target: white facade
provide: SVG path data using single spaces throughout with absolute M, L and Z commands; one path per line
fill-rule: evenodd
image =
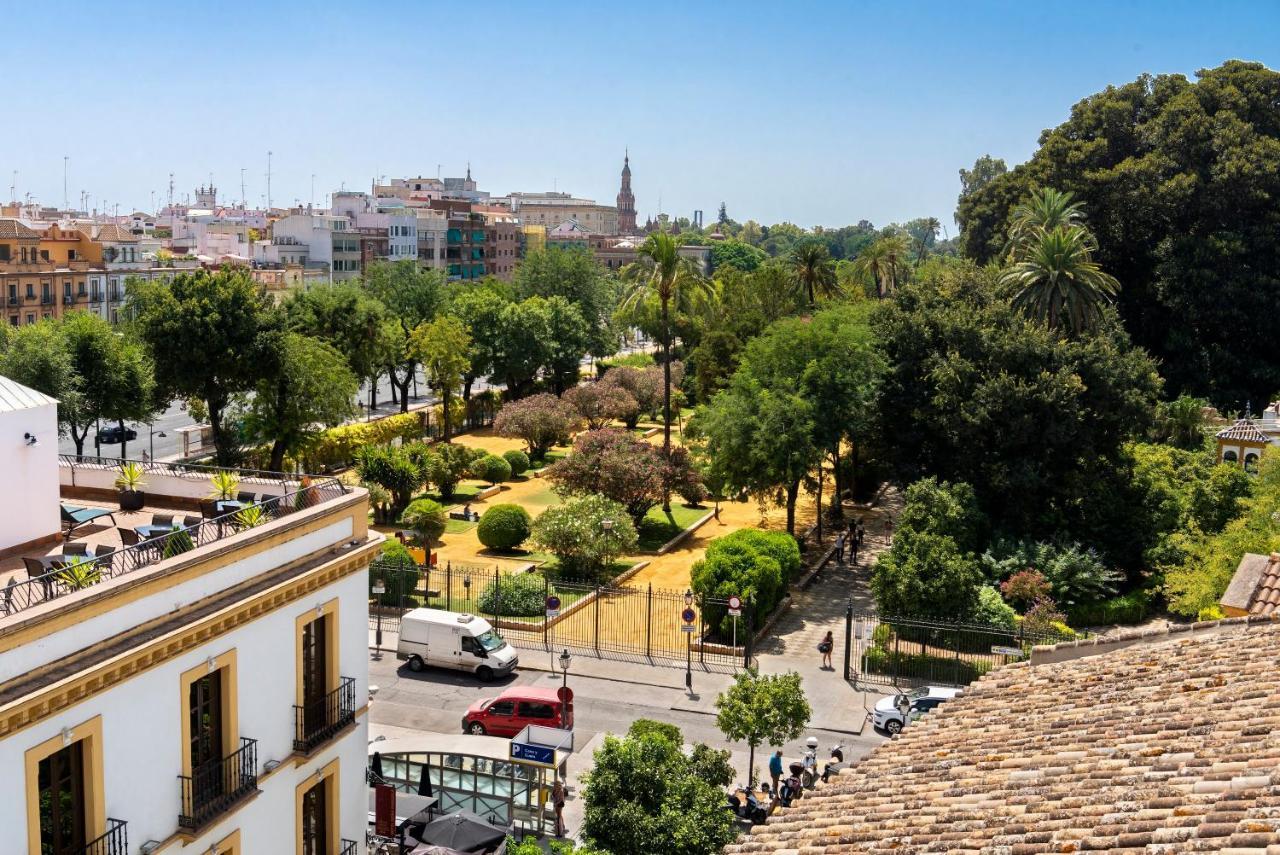
M 0 476 L 0 483 L 6 485 L 0 491 L 0 551 L 22 544 L 56 536 L 60 530 L 59 515 L 57 401 L 0 375 Z M 32 445 L 28 436 L 36 438 Z
M 312 266 L 322 265 L 332 270 L 334 258 L 333 251 L 334 232 L 346 232 L 350 230 L 350 221 L 344 216 L 313 214 L 293 214 L 275 222 L 272 227 L 272 238 L 275 243 L 290 242 L 307 247 L 307 263 Z

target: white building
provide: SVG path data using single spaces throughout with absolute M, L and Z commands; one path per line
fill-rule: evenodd
M 310 267 L 322 267 L 328 270 L 333 280 L 348 278 L 359 273 L 359 240 L 351 230 L 351 221 L 346 216 L 327 214 L 302 213 L 285 216 L 272 225 L 272 242 L 284 245 L 300 245 L 306 247 L 306 265 Z
M 61 530 L 54 506 L 57 501 L 58 432 L 56 400 L 0 375 L 0 459 L 4 460 L 5 482 L 12 485 L 28 485 L 29 489 L 0 489 L 0 553 L 53 541 Z
M 56 445 L 47 398 L 1 415 L 0 456 L 5 462 L 5 495 L 21 498 L 33 516 L 1 507 L 0 607 L 0 851 L 7 853 L 164 853 L 168 855 L 258 855 L 262 853 L 363 854 L 367 814 L 367 566 L 382 539 L 367 529 L 367 495 L 331 479 L 245 478 L 238 489 L 262 514 L 217 508 L 202 522 L 201 502 L 211 489 L 208 474 L 151 464 L 141 511 L 120 511 L 112 470 L 48 460 Z M 67 568 L 50 514 L 57 495 L 79 515 L 94 507 L 114 513 L 77 528 L 73 538 L 93 555 Z M 184 529 L 127 547 L 124 532 L 153 521 L 160 510 L 185 516 Z M 12 432 L 25 424 L 40 439 L 34 447 Z M 51 580 L 22 572 L 31 567 L 53 567 Z

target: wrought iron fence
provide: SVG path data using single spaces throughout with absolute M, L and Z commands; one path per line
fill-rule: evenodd
M 728 608 L 725 600 L 694 596 L 694 620 L 687 632 L 680 615 L 686 607 L 686 592 L 643 586 L 599 584 L 548 577 L 539 573 L 522 574 L 504 573 L 498 567 L 449 563 L 433 568 L 382 557 L 370 565 L 370 630 L 397 633 L 403 613 L 420 606 L 484 615 L 508 642 L 518 647 L 547 650 L 567 649 L 614 658 L 631 658 L 725 667 L 750 659 L 752 626 L 745 615 L 738 638 L 717 638 L 704 614 Z M 548 616 L 547 599 L 553 595 L 561 601 L 558 613 Z
M 97 584 L 102 581 L 131 573 L 193 549 L 207 545 L 255 526 L 334 499 L 347 491 L 338 479 L 325 478 L 278 496 L 270 496 L 255 504 L 261 515 L 252 518 L 239 509 L 177 527 L 170 532 L 76 562 L 69 555 L 67 563 L 46 566 L 38 559 L 32 559 L 28 566 L 28 580 L 12 580 L 0 592 L 0 617 L 11 615 Z
M 357 845 L 356 841 L 341 839 L 340 842 L 340 855 L 355 855 Z
M 342 677 L 338 688 L 307 704 L 294 706 L 295 729 L 294 750 L 307 753 L 332 737 L 354 720 L 355 678 Z
M 178 821 L 179 828 L 194 829 L 200 827 L 257 789 L 257 740 L 241 737 L 241 747 L 230 756 L 205 763 L 193 770 L 190 776 L 179 776 L 181 791 L 181 812 Z
M 887 616 L 870 613 L 855 613 L 851 603 L 846 613 L 844 670 L 846 679 L 891 686 L 929 684 L 967 685 L 996 667 L 1023 658 L 1036 644 L 1048 644 L 1066 640 L 1066 635 L 1054 632 L 1030 632 L 1017 628 Z
M 82 851 L 82 855 L 128 855 L 127 822 L 117 819 L 107 818 L 107 831 L 99 837 L 89 842 Z

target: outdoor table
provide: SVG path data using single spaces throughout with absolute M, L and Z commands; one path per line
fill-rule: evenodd
M 58 554 L 41 556 L 38 559 L 48 572 L 52 571 L 66 565 L 70 564 L 77 558 L 86 563 L 90 563 L 97 557 L 94 549 L 92 547 L 82 554 Z
M 236 500 L 219 500 L 215 502 L 216 509 L 221 513 L 228 513 L 238 511 L 250 506 L 251 503 L 243 502 Z
M 172 533 L 176 530 L 183 530 L 183 526 L 176 529 L 172 526 L 147 524 L 138 526 L 134 529 L 141 538 L 148 540 L 160 537 Z

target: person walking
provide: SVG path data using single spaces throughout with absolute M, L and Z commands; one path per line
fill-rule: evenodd
M 772 783 L 772 792 L 777 793 L 779 786 L 779 781 L 783 772 L 783 751 L 779 748 L 770 759 L 768 765 L 769 770 Z
M 863 518 L 859 518 L 857 522 L 856 531 L 856 544 L 859 549 L 863 547 L 865 536 L 865 526 Z
M 818 650 L 822 655 L 822 668 L 833 670 L 832 661 L 832 656 L 834 644 L 833 632 L 828 630 L 823 639 L 818 646 Z
M 561 780 L 557 779 L 553 785 L 551 793 L 551 799 L 554 810 L 555 822 L 555 837 L 561 837 L 565 836 L 565 830 L 563 816 L 563 811 L 566 799 L 566 793 L 564 785 Z
M 846 533 L 842 530 L 837 536 L 835 543 L 835 555 L 837 563 L 843 566 L 845 562 L 844 554 L 846 541 Z

